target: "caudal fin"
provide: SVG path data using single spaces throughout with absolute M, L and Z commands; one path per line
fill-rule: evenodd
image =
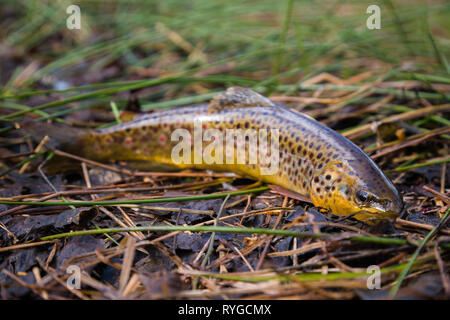
M 39 142 L 47 135 L 50 139 L 46 145 L 55 148 L 64 148 L 75 144 L 79 141 L 82 136 L 86 134 L 88 130 L 80 129 L 60 124 L 49 123 L 45 122 L 40 122 L 33 120 L 26 120 L 21 123 L 21 127 L 25 130 L 24 131 L 30 135 L 32 140 Z
M 38 143 L 46 136 L 50 138 L 46 145 L 48 148 L 61 150 L 75 155 L 84 156 L 83 152 L 84 137 L 86 137 L 89 130 L 75 128 L 60 124 L 55 124 L 43 122 L 39 122 L 34 120 L 26 120 L 21 122 L 21 126 L 31 139 Z M 79 169 L 79 162 L 75 161 L 72 159 L 55 155 L 51 160 L 47 161 L 44 168 L 48 174 L 54 174 L 62 172 L 70 171 Z

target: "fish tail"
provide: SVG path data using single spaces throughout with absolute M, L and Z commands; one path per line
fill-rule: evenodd
M 47 135 L 50 139 L 46 144 L 48 147 L 67 150 L 68 148 L 72 149 L 72 147 L 81 143 L 91 130 L 87 129 L 74 128 L 66 125 L 51 123 L 44 122 L 40 122 L 33 120 L 26 120 L 21 123 L 21 126 L 31 139 L 38 143 Z

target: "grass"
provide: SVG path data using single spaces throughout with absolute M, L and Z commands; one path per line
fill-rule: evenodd
M 120 122 L 119 113 L 127 107 L 131 96 L 137 96 L 142 112 L 206 102 L 225 88 L 236 85 L 250 87 L 263 94 L 277 96 L 279 101 L 322 120 L 357 143 L 372 155 L 405 142 L 401 138 L 384 143 L 375 139 L 377 124 L 387 120 L 405 130 L 408 137 L 432 132 L 449 126 L 448 113 L 450 74 L 447 58 L 450 54 L 450 4 L 443 1 L 383 1 L 378 4 L 381 8 L 382 30 L 368 30 L 366 8 L 372 2 L 356 1 L 244 0 L 217 1 L 197 0 L 186 2 L 171 0 L 162 2 L 139 0 L 116 0 L 105 3 L 87 0 L 78 0 L 82 15 L 82 30 L 66 29 L 66 2 L 48 2 L 4 0 L 0 14 L 0 130 L 2 146 L 19 153 L 26 147 L 27 136 L 21 144 L 11 142 L 20 131 L 15 130 L 22 119 L 32 117 L 37 121 L 55 121 L 70 123 L 67 118 L 91 110 L 104 110 L 112 120 L 102 122 L 98 127 L 106 127 Z M 394 296 L 415 276 L 410 270 L 446 272 L 433 263 L 434 259 L 419 257 L 420 253 L 438 244 L 443 253 L 444 267 L 448 265 L 448 242 L 431 239 L 434 231 L 424 234 L 431 224 L 426 223 L 400 237 L 392 237 L 344 233 L 351 225 L 334 223 L 343 233 L 299 232 L 268 223 L 266 228 L 245 227 L 246 209 L 239 208 L 240 223 L 232 226 L 168 225 L 164 217 L 152 216 L 151 225 L 137 226 L 135 220 L 146 203 L 174 202 L 199 203 L 204 200 L 241 196 L 222 204 L 221 213 L 269 189 L 255 185 L 235 191 L 221 190 L 222 180 L 202 179 L 200 184 L 185 191 L 201 192 L 208 188 L 208 193 L 185 196 L 163 196 L 157 193 L 134 199 L 117 192 L 101 198 L 94 192 L 80 202 L 68 194 L 65 201 L 45 201 L 41 194 L 27 196 L 32 201 L 12 201 L 2 197 L 0 204 L 19 207 L 8 208 L 7 214 L 35 214 L 63 206 L 93 206 L 115 212 L 103 219 L 120 226 L 107 228 L 97 220 L 86 229 L 40 236 L 40 240 L 56 240 L 85 235 L 104 236 L 105 242 L 113 245 L 104 254 L 121 255 L 125 234 L 146 243 L 141 232 L 165 232 L 162 238 L 166 239 L 180 233 L 223 232 L 236 235 L 245 234 L 250 244 L 235 249 L 232 243 L 219 242 L 231 252 L 211 263 L 215 241 L 197 255 L 203 265 L 193 264 L 183 281 L 195 280 L 202 289 L 190 292 L 199 295 L 207 291 L 205 278 L 215 279 L 215 287 L 221 288 L 222 280 L 245 281 L 307 281 L 314 288 L 314 281 L 358 278 L 363 273 L 347 272 L 350 267 L 331 258 L 353 258 L 332 251 L 334 242 L 362 254 L 369 253 L 386 262 L 383 255 L 376 255 L 378 246 L 399 251 L 390 266 L 382 269 L 383 273 L 394 271 L 400 275 L 396 281 L 387 280 Z M 258 278 L 259 274 L 240 276 L 235 273 L 206 272 L 215 263 L 222 268 L 233 259 L 248 259 L 252 250 L 260 249 L 258 265 L 264 260 L 267 250 L 273 250 L 277 239 L 291 237 L 326 244 L 327 255 L 321 266 L 314 269 Z M 440 172 L 431 181 L 439 180 L 443 186 L 438 194 L 446 193 L 445 169 L 448 162 L 447 134 L 440 134 L 419 145 L 392 151 L 375 160 L 395 179 L 424 167 Z M 8 156 L 1 158 L 1 182 L 7 182 L 13 171 L 49 153 L 43 151 L 19 157 L 16 162 L 8 162 Z M 355 298 L 355 293 L 319 289 L 305 292 L 299 287 L 296 292 L 308 299 L 313 291 L 316 298 Z M 189 184 L 187 177 L 158 175 L 142 182 L 163 188 L 172 185 L 174 178 Z M 160 242 L 154 239 L 151 244 L 181 270 L 186 266 Z M 413 207 L 422 208 L 425 198 L 409 185 L 403 184 Z M 439 197 L 428 199 L 442 222 L 449 213 Z M 33 246 L 49 245 L 49 242 L 29 242 L 22 238 L 9 247 L 19 250 Z M 424 237 L 413 254 L 411 236 Z M 122 183 L 135 183 L 136 176 L 129 174 Z M 324 275 L 324 265 L 340 270 Z M 334 77 L 314 82 L 326 73 Z M 49 269 L 44 270 L 54 277 L 63 277 Z M 283 297 L 283 287 L 273 289 Z M 44 298 L 46 290 L 35 292 Z M 315 102 L 304 102 L 308 99 L 320 99 Z M 391 96 L 384 104 L 376 104 Z M 278 215 L 285 211 L 273 209 Z M 296 97 L 296 102 L 285 102 Z M 269 206 L 263 213 L 274 208 Z
M 48 201 L 42 202 L 32 201 L 16 201 L 0 200 L 0 204 L 28 205 L 35 206 L 58 206 L 62 204 L 68 205 L 81 206 L 103 205 L 104 206 L 116 205 L 131 204 L 161 203 L 166 202 L 176 202 L 196 200 L 201 200 L 223 198 L 227 197 L 229 195 L 233 196 L 236 195 L 241 195 L 255 193 L 259 193 L 265 191 L 269 189 L 268 187 L 261 187 L 259 188 L 236 191 L 225 193 L 221 193 L 204 195 L 200 195 L 183 197 L 179 197 L 169 198 L 170 197 L 147 199 L 132 200 L 114 201 L 77 201 L 73 202 L 67 201 L 62 202 L 56 201 Z
M 257 234 L 304 238 L 317 239 L 328 239 L 330 240 L 339 238 L 339 235 L 327 233 L 303 233 L 295 231 L 260 228 L 237 228 L 233 227 L 207 226 L 141 226 L 143 227 L 123 228 L 116 228 L 98 229 L 74 231 L 46 236 L 41 238 L 40 241 L 45 241 L 69 237 L 74 237 L 78 236 L 108 233 L 129 232 L 133 232 L 146 231 L 150 232 L 167 231 L 200 232 L 219 232 L 239 234 Z M 408 241 L 403 239 L 393 238 L 358 236 L 348 236 L 345 240 L 356 242 L 381 244 L 390 245 L 408 245 Z M 450 244 L 446 243 L 440 244 L 445 248 L 450 249 Z
M 405 267 L 400 274 L 396 282 L 390 291 L 388 295 L 392 298 L 394 298 L 398 292 L 403 281 L 407 275 L 420 253 L 424 247 L 436 233 L 447 221 L 450 214 L 450 207 L 446 212 L 442 218 L 440 223 L 434 228 L 430 231 L 417 248 Z

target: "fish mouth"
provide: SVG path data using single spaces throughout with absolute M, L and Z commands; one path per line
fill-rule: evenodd
M 382 221 L 387 221 L 385 220 L 393 221 L 402 214 L 398 212 L 390 210 L 386 211 L 376 211 L 362 210 L 353 213 L 352 216 L 354 216 L 357 220 L 361 220 L 369 223 L 376 223 Z
M 393 220 L 397 218 L 402 216 L 405 212 L 405 207 L 403 202 L 400 198 L 396 201 L 392 202 L 390 208 L 384 211 L 378 213 L 386 219 L 391 219 Z
M 381 206 L 375 209 L 379 209 L 377 210 L 372 211 L 368 210 L 368 213 L 372 213 L 376 219 L 394 219 L 403 215 L 405 208 L 404 204 L 401 198 L 399 197 L 394 200 L 390 200 L 388 206 Z
M 401 198 L 399 198 L 394 207 L 395 207 L 395 210 L 390 210 L 398 217 L 399 217 L 403 216 L 406 211 L 406 207 L 405 207 L 404 203 Z
M 403 207 L 399 210 L 395 209 L 394 210 L 390 210 L 375 212 L 371 212 L 373 213 L 375 217 L 377 217 L 381 219 L 394 219 L 400 216 L 404 210 Z
M 400 216 L 401 214 L 401 212 L 393 211 L 387 211 L 382 214 L 383 216 L 383 218 L 393 220 Z

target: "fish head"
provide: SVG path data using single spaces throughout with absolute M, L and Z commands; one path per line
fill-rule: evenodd
M 370 223 L 375 223 L 380 221 L 397 217 L 402 213 L 404 205 L 400 194 L 390 180 L 386 178 L 382 172 L 377 167 L 373 168 L 372 164 L 364 169 L 352 166 L 351 163 L 336 162 L 328 165 L 319 173 L 313 178 L 311 186 L 311 198 L 315 205 L 331 210 L 334 214 L 341 215 L 351 215 L 355 218 Z

